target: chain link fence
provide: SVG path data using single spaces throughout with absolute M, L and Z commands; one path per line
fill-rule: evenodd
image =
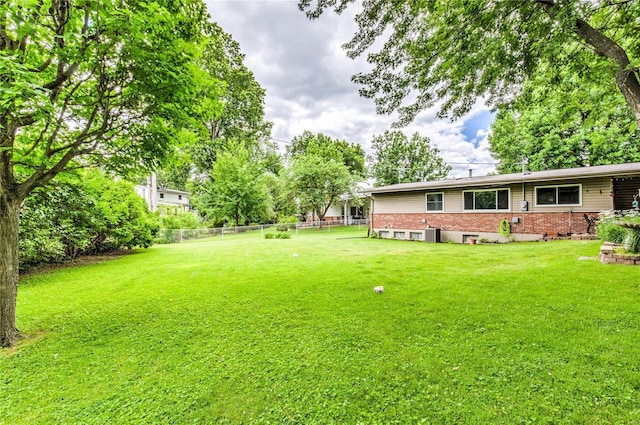
M 160 229 L 156 237 L 155 242 L 160 244 L 179 243 L 188 241 L 213 237 L 219 237 L 224 238 L 224 235 L 233 234 L 237 234 L 254 231 L 264 235 L 265 231 L 273 230 L 283 231 L 287 230 L 296 232 L 300 229 L 317 228 L 321 227 L 330 231 L 331 227 L 344 226 L 341 222 L 329 221 L 320 223 L 316 221 L 315 223 L 292 223 L 270 224 L 232 227 L 205 228 L 187 229 Z M 369 220 L 363 219 L 361 220 L 350 220 L 348 226 L 368 226 Z

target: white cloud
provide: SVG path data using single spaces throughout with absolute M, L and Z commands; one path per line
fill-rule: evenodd
M 349 8 L 341 17 L 328 12 L 317 20 L 309 21 L 297 7 L 297 0 L 240 1 L 224 0 L 206 0 L 212 19 L 237 40 L 246 56 L 245 63 L 254 73 L 257 80 L 266 90 L 266 118 L 274 123 L 272 135 L 274 139 L 289 141 L 305 130 L 360 144 L 369 152 L 372 137 L 390 128 L 394 117 L 376 115 L 373 100 L 360 98 L 357 86 L 351 82 L 351 76 L 359 72 L 366 72 L 370 67 L 362 57 L 351 61 L 340 46 L 349 40 L 357 28 L 353 20 L 354 7 Z M 493 161 L 488 152 L 487 129 L 479 129 L 474 140 L 467 140 L 463 132 L 465 119 L 453 122 L 436 118 L 438 108 L 434 107 L 420 114 L 415 121 L 403 130 L 409 135 L 416 132 L 429 137 L 433 145 L 437 147 L 446 162 L 454 163 L 451 178 L 468 176 L 468 169 L 472 167 L 474 175 L 483 175 L 493 170 L 493 166 L 484 164 Z M 471 117 L 485 109 L 480 101 L 466 117 Z

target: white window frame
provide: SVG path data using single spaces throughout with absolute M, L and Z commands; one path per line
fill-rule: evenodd
M 427 192 L 425 195 L 425 212 L 430 213 L 441 213 L 445 211 L 445 199 L 444 192 Z M 440 210 L 429 210 L 428 207 L 428 203 L 427 199 L 428 195 L 441 195 L 442 199 L 442 209 Z
M 484 189 L 468 190 L 464 190 L 462 194 L 462 204 L 463 211 L 468 212 L 484 213 L 485 212 L 489 213 L 511 211 L 511 193 L 510 188 L 497 188 L 493 189 Z M 470 192 L 474 193 L 479 192 L 496 192 L 496 209 L 476 209 L 474 204 L 474 209 L 465 209 L 465 194 Z M 505 209 L 501 209 L 497 208 L 497 195 L 497 191 L 507 191 L 508 195 L 508 207 Z
M 583 197 L 582 196 L 583 191 L 582 190 L 582 184 L 578 183 L 573 184 L 550 185 L 542 186 L 534 186 L 534 190 L 535 204 L 536 207 L 557 207 L 578 206 L 582 206 Z M 559 204 L 558 202 L 557 189 L 561 187 L 573 187 L 576 186 L 579 188 L 579 202 L 576 204 Z M 556 204 L 538 204 L 538 189 L 543 189 L 546 188 L 556 188 Z

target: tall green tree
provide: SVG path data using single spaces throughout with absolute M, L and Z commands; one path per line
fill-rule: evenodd
M 267 155 L 270 150 L 266 142 L 270 136 L 272 123 L 265 120 L 264 105 L 266 92 L 255 79 L 254 75 L 244 64 L 245 56 L 242 52 L 239 43 L 215 24 L 211 24 L 209 30 L 210 34 L 199 62 L 203 70 L 218 80 L 223 82 L 226 90 L 220 99 L 222 106 L 221 110 L 206 114 L 207 108 L 203 110 L 201 125 L 205 130 L 201 138 L 187 150 L 198 172 L 208 172 L 216 161 L 217 153 L 227 148 L 229 143 L 233 144 L 235 140 L 243 140 L 246 146 L 253 145 L 256 150 Z
M 520 172 L 524 160 L 528 170 L 534 171 L 640 161 L 640 132 L 630 130 L 635 127 L 635 118 L 626 106 L 623 97 L 611 81 L 602 79 L 597 75 L 580 75 L 563 68 L 557 72 L 543 64 L 532 79 L 527 81 L 515 102 L 508 106 L 501 107 L 493 124 L 489 140 L 492 154 L 498 161 L 497 169 L 501 173 Z
M 295 215 L 298 211 L 298 206 L 295 197 L 295 193 L 290 186 L 286 175 L 287 169 L 282 169 L 280 175 L 269 171 L 265 172 L 263 177 L 269 197 L 270 208 L 273 212 L 273 216 L 274 222 L 279 222 Z
M 327 160 L 333 159 L 346 165 L 351 173 L 363 177 L 365 174 L 365 154 L 363 148 L 358 144 L 352 144 L 342 140 L 334 139 L 324 134 L 320 133 L 314 134 L 309 131 L 305 130 L 302 134 L 293 138 L 291 143 L 287 148 L 287 155 L 291 158 L 311 154 L 323 157 Z
M 268 205 L 268 195 L 264 181 L 264 169 L 260 163 L 256 162 L 247 148 L 240 144 L 220 153 L 211 171 L 211 181 L 206 187 L 205 194 L 200 196 L 199 208 L 215 219 L 232 222 L 234 226 L 243 225 L 247 222 L 257 222 L 262 221 L 270 214 L 267 210 Z
M 373 47 L 377 40 L 384 37 L 385 41 L 379 51 L 368 53 L 367 57 L 373 68 L 371 72 L 355 75 L 354 81 L 364 86 L 360 91 L 363 96 L 375 99 L 379 113 L 399 112 L 401 125 L 411 121 L 417 113 L 442 100 L 440 115 L 458 117 L 469 111 L 479 97 L 484 97 L 493 106 L 510 98 L 513 92 L 536 71 L 541 60 L 557 67 L 573 66 L 577 72 L 601 73 L 614 81 L 636 120 L 640 122 L 640 44 L 636 42 L 640 29 L 640 1 L 580 0 L 536 0 L 506 1 L 484 0 L 412 1 L 379 0 L 363 2 L 356 19 L 360 29 L 345 46 L 350 57 L 358 56 Z M 299 7 L 312 18 L 318 18 L 324 10 L 333 8 L 339 14 L 354 0 L 299 0 Z M 567 49 L 587 51 L 591 59 L 586 63 L 574 62 L 572 56 L 564 54 Z
M 416 182 L 442 179 L 446 177 L 452 168 L 445 164 L 439 154 L 439 150 L 431 146 L 429 138 L 418 133 L 414 133 L 410 139 L 403 133 L 399 131 L 386 131 L 383 135 L 375 136 L 372 141 L 372 148 L 373 152 L 369 159 L 371 163 L 371 175 L 375 180 L 375 186 L 382 186 L 400 183 Z
M 294 158 L 290 170 L 290 185 L 299 200 L 301 207 L 313 211 L 320 221 L 321 225 L 329 208 L 341 195 L 352 194 L 355 184 L 355 180 L 347 165 L 335 159 L 327 159 L 314 153 L 309 153 L 304 155 L 299 155 Z
M 0 346 L 13 345 L 19 335 L 15 319 L 18 273 L 19 212 L 21 203 L 35 188 L 46 185 L 60 173 L 68 169 L 93 165 L 122 170 L 157 164 L 171 151 L 177 130 L 190 125 L 197 85 L 210 84 L 210 95 L 216 95 L 215 83 L 194 64 L 207 18 L 205 5 L 199 0 L 160 0 L 142 1 L 107 0 L 95 1 L 73 0 L 44 0 L 40 1 L 6 0 L 0 3 Z

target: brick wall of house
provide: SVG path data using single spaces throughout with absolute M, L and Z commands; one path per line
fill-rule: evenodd
M 500 222 L 506 218 L 511 222 L 511 233 L 530 234 L 541 234 L 546 233 L 551 234 L 586 233 L 587 223 L 584 217 L 584 212 L 577 213 L 563 212 L 526 212 L 522 213 L 453 213 L 431 214 L 418 213 L 394 214 L 374 214 L 372 218 L 372 229 L 391 228 L 413 230 L 421 230 L 428 226 L 448 231 L 473 232 L 498 232 Z M 598 212 L 593 212 L 586 215 L 597 216 Z M 513 223 L 515 217 L 519 218 L 519 223 Z M 596 230 L 591 227 L 591 234 Z

